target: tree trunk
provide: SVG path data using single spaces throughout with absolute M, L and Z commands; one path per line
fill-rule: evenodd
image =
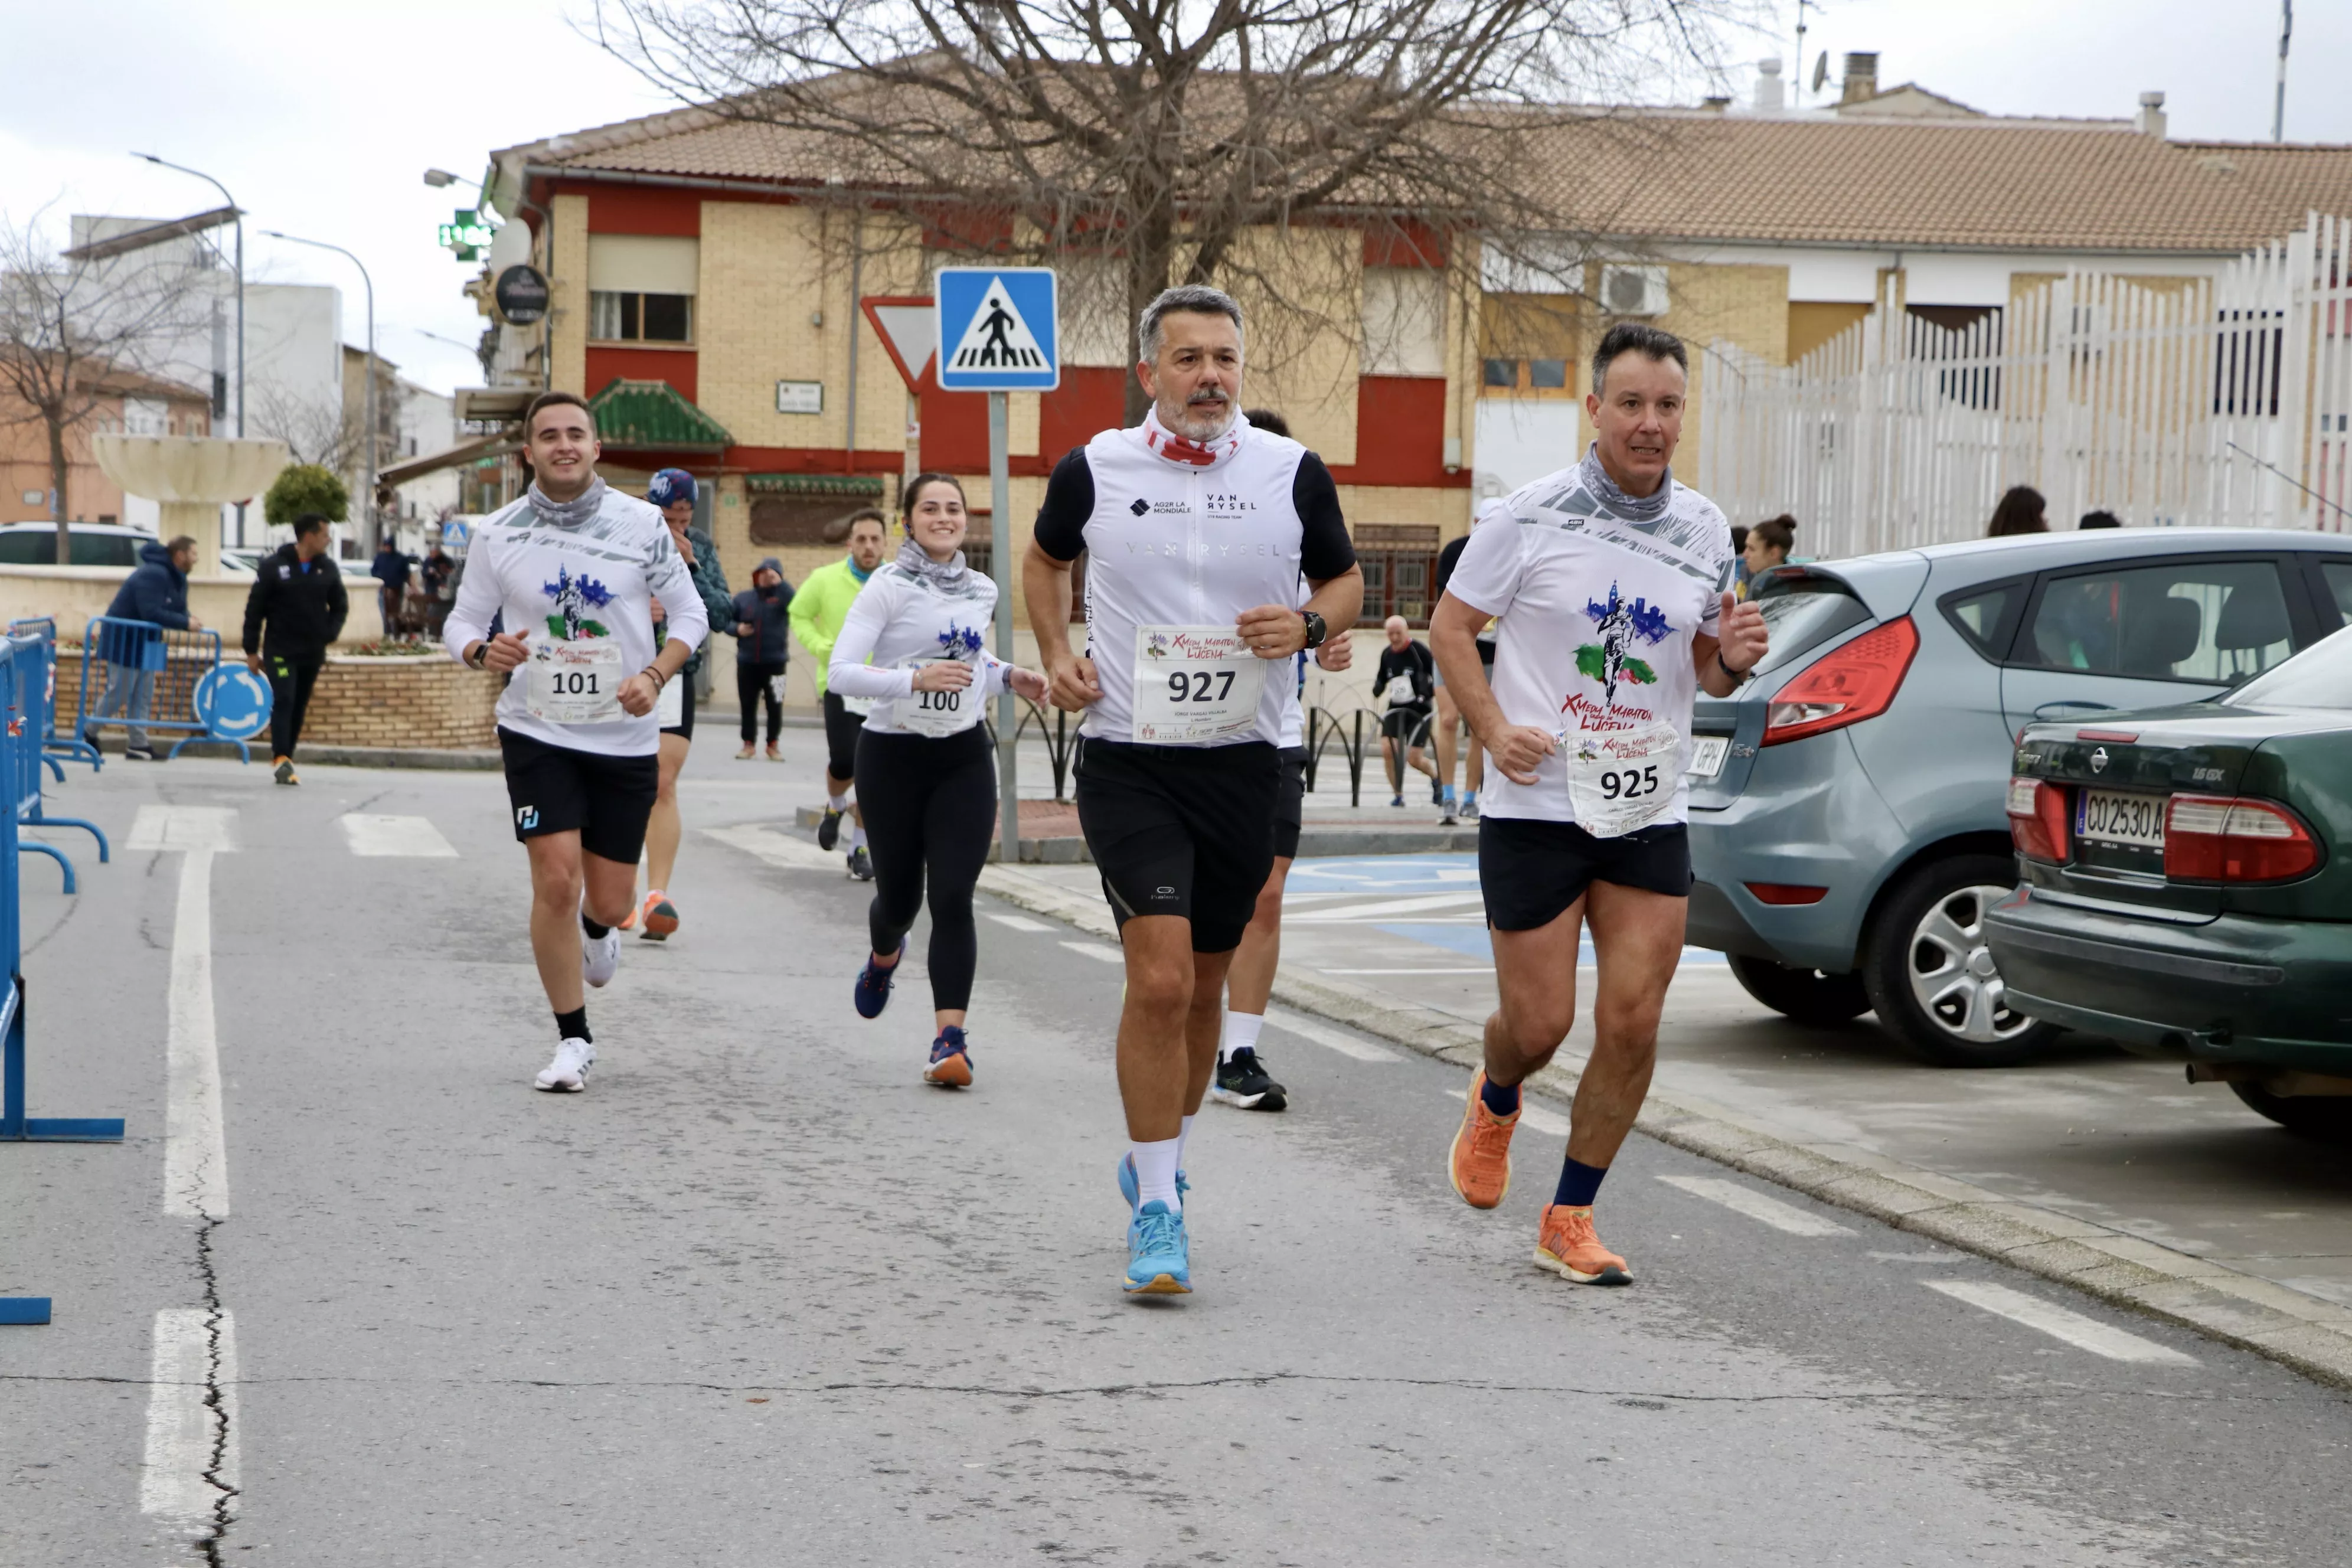
M 67 521 L 68 514 L 68 470 L 63 419 L 53 410 L 45 410 L 51 479 L 52 515 L 55 527 L 55 563 L 60 565 L 71 564 L 69 532 Z
M 1135 332 L 1145 307 L 1168 287 L 1174 249 L 1173 223 L 1156 205 L 1132 234 L 1126 256 L 1128 309 L 1127 331 Z M 1129 428 L 1140 425 L 1152 401 L 1137 376 L 1129 376 L 1125 388 L 1124 422 Z

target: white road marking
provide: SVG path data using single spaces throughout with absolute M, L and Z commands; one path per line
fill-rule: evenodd
M 1043 922 L 1022 916 L 989 911 L 989 918 L 1009 928 L 1024 932 L 1036 933 L 1049 932 L 1053 928 Z
M 185 851 L 178 889 L 167 996 L 167 1090 L 163 1203 L 164 1214 L 193 1218 L 222 1218 L 229 1213 L 229 1194 L 223 1128 L 221 1079 L 216 1043 L 210 940 L 210 877 L 215 848 L 203 847 Z M 226 838 L 226 823 L 217 835 Z
M 1923 1280 L 1927 1288 L 2035 1330 L 2078 1348 L 2111 1360 L 2154 1364 L 2197 1365 L 2196 1358 L 2003 1285 L 1970 1280 Z
M 1491 974 L 1495 973 L 1493 966 L 1478 967 L 1418 968 L 1379 967 L 1370 968 L 1321 968 L 1317 973 L 1339 975 L 1379 975 L 1387 974 L 1408 975 L 1429 974 Z
M 234 808 L 224 808 L 143 805 L 138 809 L 126 847 L 131 851 L 235 850 L 233 828 L 237 813 Z
M 1886 1251 L 1871 1251 L 1867 1255 L 1875 1260 L 1903 1263 L 1927 1264 L 1956 1264 L 1970 1260 L 1968 1255 L 1937 1253 L 1905 1253 Z
M 1108 948 L 1096 942 L 1065 940 L 1058 944 L 1070 951 L 1113 964 L 1123 964 L 1123 951 Z
M 210 1524 L 220 1493 L 205 1478 L 215 1468 L 214 1448 L 221 1447 L 218 1479 L 230 1488 L 236 1485 L 236 1357 L 233 1320 L 226 1310 L 220 1315 L 217 1381 L 221 1391 L 221 1407 L 216 1412 L 206 1401 L 212 1354 L 206 1311 L 200 1309 L 167 1309 L 157 1313 L 153 1329 L 150 1402 L 140 1492 L 141 1510 L 197 1531 Z
M 1483 894 L 1474 891 L 1466 893 L 1436 894 L 1383 900 L 1352 907 L 1306 911 L 1286 917 L 1287 921 L 1298 923 L 1327 923 L 1394 919 L 1402 915 L 1483 903 Z
M 346 835 L 352 853 L 360 857 L 404 858 L 457 858 L 457 852 L 427 817 L 417 816 L 346 814 L 338 819 Z
M 782 868 L 827 870 L 839 875 L 845 874 L 846 853 L 823 850 L 811 844 L 757 824 L 702 830 L 714 840 L 749 853 L 762 861 Z
M 1794 1205 L 1763 1194 L 1727 1179 L 1663 1174 L 1657 1179 L 1670 1185 L 1708 1200 L 1790 1235 L 1804 1237 L 1822 1237 L 1854 1234 L 1849 1227 L 1826 1219 Z
M 1307 1018 L 1290 1010 L 1269 1007 L 1265 1019 L 1271 1026 L 1299 1037 L 1326 1047 L 1357 1060 L 1370 1062 L 1389 1062 L 1400 1059 L 1394 1052 Z
M 1570 1119 L 1537 1106 L 1531 1097 L 1523 1093 L 1520 1116 L 1521 1124 L 1538 1132 L 1549 1136 L 1567 1136 L 1570 1131 Z M 1467 1100 L 1467 1089 L 1448 1089 L 1448 1094 L 1458 1100 Z

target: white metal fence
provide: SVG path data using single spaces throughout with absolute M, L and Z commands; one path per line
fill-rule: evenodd
M 2352 529 L 2352 222 L 2313 215 L 2304 229 L 2242 257 L 2214 279 L 2155 279 L 2080 269 L 2029 290 L 1965 330 L 1952 331 L 1906 312 L 1893 281 L 1873 314 L 1785 369 L 1726 342 L 1706 348 L 1701 388 L 1700 485 L 1737 522 L 1752 523 L 1785 511 L 1799 519 L 1801 554 L 1843 555 L 1980 536 L 2001 492 L 2021 483 L 2044 493 L 2053 527 L 2068 528 L 2083 511 L 2105 508 L 2131 523 Z

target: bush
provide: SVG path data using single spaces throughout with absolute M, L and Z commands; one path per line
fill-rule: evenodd
M 264 501 L 266 521 L 270 525 L 289 526 L 303 513 L 316 512 L 337 523 L 348 519 L 350 507 L 348 490 L 342 480 L 325 467 L 310 464 L 297 464 L 283 469 L 270 486 Z

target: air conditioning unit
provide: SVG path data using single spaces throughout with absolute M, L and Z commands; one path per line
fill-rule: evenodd
M 1641 317 L 1663 315 L 1669 308 L 1666 268 L 1662 266 L 1610 265 L 1601 268 L 1601 302 L 1605 313 L 1620 317 Z

